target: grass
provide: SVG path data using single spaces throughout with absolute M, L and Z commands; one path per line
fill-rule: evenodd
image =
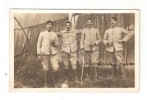
M 15 58 L 14 71 L 14 88 L 42 88 L 44 83 L 43 79 L 43 75 L 42 66 L 40 62 L 34 56 L 33 60 L 32 58 L 23 59 Z M 121 78 L 119 74 L 116 78 L 110 78 L 111 74 L 111 70 L 110 67 L 107 67 L 103 66 L 99 67 L 98 73 L 98 77 L 97 81 L 84 81 L 84 84 L 74 83 L 76 82 L 70 81 L 69 84 L 70 88 L 133 88 L 135 86 L 134 69 L 134 65 L 125 65 L 126 69 L 127 77 L 124 79 Z M 62 70 L 63 72 L 63 66 L 60 62 L 60 70 L 59 68 L 60 76 L 60 82 L 62 81 L 63 75 Z M 70 75 L 72 79 L 72 72 Z M 79 70 L 79 74 L 81 71 Z

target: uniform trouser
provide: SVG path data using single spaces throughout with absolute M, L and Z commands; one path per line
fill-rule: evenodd
M 59 68 L 58 61 L 59 56 L 56 54 L 54 55 L 42 55 L 41 58 L 41 62 L 43 66 L 43 70 L 45 71 L 49 71 L 49 68 L 50 70 L 52 66 L 53 71 L 58 71 Z M 51 63 L 51 67 L 50 65 Z
M 117 64 L 120 68 L 121 74 L 125 74 L 124 64 L 123 63 L 124 61 L 123 56 L 123 52 L 121 51 L 116 51 L 112 52 L 106 52 L 106 62 L 110 64 L 111 64 L 112 70 L 112 74 L 115 75 L 116 75 L 116 66 Z
M 85 51 L 85 55 L 84 58 L 85 62 L 84 67 L 86 68 L 84 68 L 86 72 L 85 73 L 89 74 L 92 79 L 94 78 L 92 77 L 97 77 L 97 69 L 99 61 L 99 51 Z
M 118 65 L 123 64 L 123 52 L 121 51 L 115 51 L 113 52 L 106 52 L 106 62 L 112 64 L 117 64 Z
M 85 51 L 85 57 L 84 58 L 85 62 L 84 66 L 85 65 L 84 67 L 91 67 L 89 66 L 93 67 L 97 67 L 97 66 L 99 62 L 99 51 Z
M 62 59 L 65 69 L 68 69 L 69 67 L 69 61 L 70 61 L 73 69 L 77 69 L 77 52 L 74 52 L 70 53 L 62 53 L 61 55 Z
M 69 64 L 70 62 L 73 70 L 74 70 L 74 75 L 76 79 L 77 77 L 77 71 L 76 73 L 77 67 L 77 52 L 73 52 L 69 53 L 62 52 L 61 57 L 65 68 L 64 72 L 65 76 L 65 78 L 69 79 Z
M 54 83 L 53 80 L 54 82 L 54 77 L 57 77 L 55 76 L 59 77 L 57 76 L 58 73 L 57 72 L 59 68 L 58 61 L 58 55 L 56 54 L 54 55 L 41 55 L 41 63 L 43 67 L 44 73 L 45 84 L 46 83 L 48 83 L 48 76 L 50 73 L 50 77 L 53 84 Z M 52 71 L 53 69 L 53 73 Z

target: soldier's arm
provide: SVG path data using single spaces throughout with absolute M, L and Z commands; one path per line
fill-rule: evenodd
M 108 41 L 107 39 L 108 35 L 107 29 L 104 34 L 103 41 L 104 44 L 107 45 Z
M 57 36 L 62 36 L 62 31 L 58 32 L 56 32 Z
M 83 49 L 84 47 L 84 43 L 85 33 L 83 31 L 81 34 L 80 47 L 80 49 Z
M 58 37 L 56 34 L 55 41 L 55 46 L 59 46 Z
M 100 41 L 101 43 L 102 38 L 101 38 L 99 30 L 98 29 L 96 34 L 97 40 L 95 42 L 96 45 L 99 45 Z
M 122 33 L 126 35 L 125 36 L 121 41 L 127 42 L 132 36 L 134 34 L 134 30 L 133 29 L 129 29 L 129 31 L 126 30 L 122 28 Z
M 82 33 L 82 30 L 76 30 L 76 33 L 77 35 Z
M 37 55 L 40 55 L 41 53 L 41 49 L 43 38 L 42 31 L 39 35 L 39 37 L 37 43 Z

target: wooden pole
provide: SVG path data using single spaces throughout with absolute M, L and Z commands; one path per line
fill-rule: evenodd
M 15 16 L 14 18 L 21 28 L 23 32 L 26 37 L 27 42 L 28 46 L 27 44 L 26 49 L 28 49 L 29 41 L 27 34 L 24 29 L 20 23 Z

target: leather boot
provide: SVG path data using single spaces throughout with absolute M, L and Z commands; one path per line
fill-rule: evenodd
M 98 68 L 96 67 L 94 67 L 94 81 L 97 81 L 98 75 Z
M 90 80 L 93 81 L 94 81 L 94 76 L 95 72 L 94 67 L 91 67 L 90 70 Z
M 125 69 L 123 64 L 120 64 L 119 68 L 120 67 L 121 76 L 122 78 L 126 78 Z
M 47 88 L 48 86 L 48 71 L 44 71 L 44 87 Z
M 116 64 L 112 64 L 112 69 L 111 67 L 112 71 L 112 76 L 115 77 L 116 75 Z
M 65 82 L 68 82 L 69 80 L 69 69 L 64 69 L 64 76 Z
M 74 73 L 74 80 L 77 84 L 79 81 L 78 80 L 77 73 L 77 69 L 73 69 Z
M 85 79 L 86 81 L 90 81 L 90 67 L 85 67 L 84 69 L 85 75 Z
M 55 72 L 53 72 L 52 75 L 52 86 L 55 87 L 56 87 L 56 85 L 59 81 L 59 72 L 57 71 Z

